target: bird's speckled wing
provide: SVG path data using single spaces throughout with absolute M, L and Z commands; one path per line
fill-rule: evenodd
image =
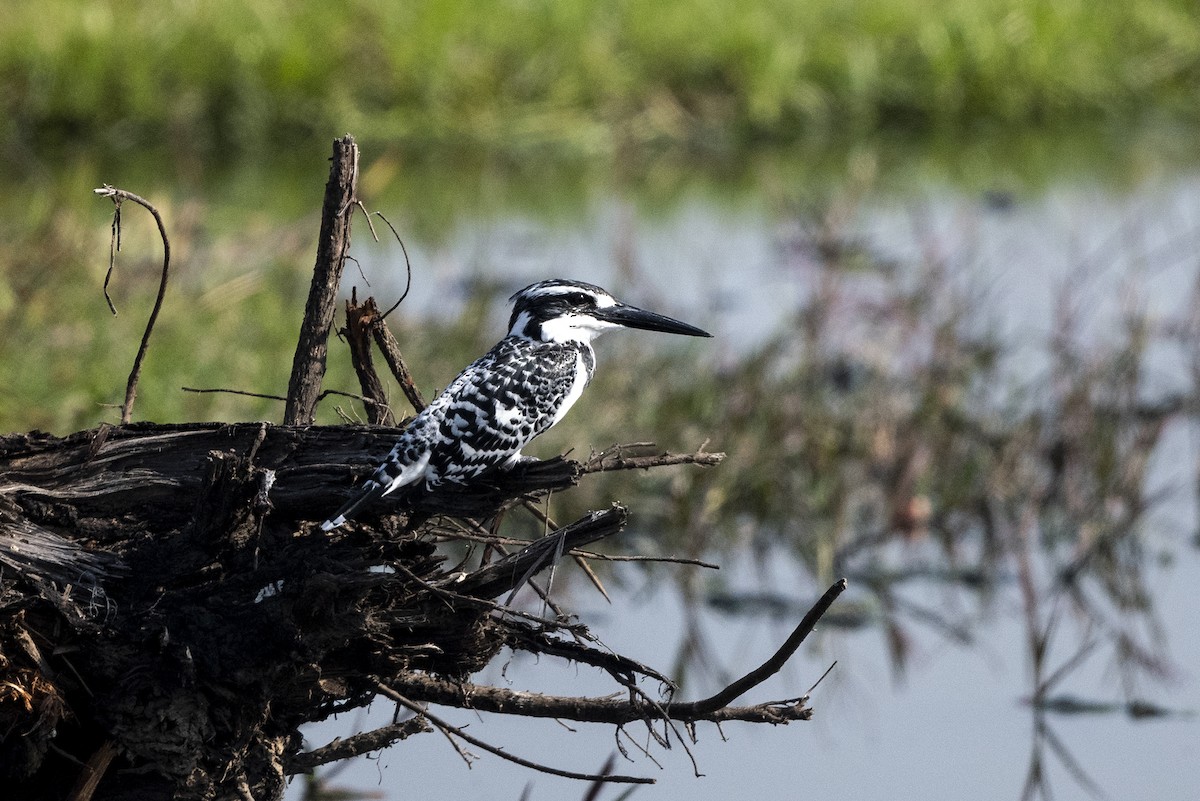
M 413 436 L 431 444 L 431 456 L 426 472 L 426 483 L 433 487 L 444 480 L 463 482 L 517 458 L 521 449 L 560 419 L 566 406 L 574 402 L 590 378 L 592 355 L 586 346 L 564 347 L 512 337 L 505 339 L 456 378 L 439 399 L 439 407 L 423 425 L 423 431 Z M 424 446 L 408 444 L 409 459 Z
M 446 481 L 462 483 L 515 459 L 526 444 L 557 422 L 581 394 L 594 369 L 594 357 L 588 345 L 542 343 L 518 337 L 507 337 L 464 371 L 410 423 L 382 464 L 362 486 L 359 494 L 322 526 L 327 530 L 342 524 L 359 507 L 398 488 L 424 480 L 431 487 Z

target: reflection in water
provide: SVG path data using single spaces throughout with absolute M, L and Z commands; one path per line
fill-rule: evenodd
M 797 214 L 776 227 L 778 267 L 799 290 L 792 308 L 772 304 L 783 322 L 773 337 L 715 367 L 689 355 L 630 352 L 623 370 L 604 373 L 596 397 L 636 400 L 636 408 L 580 404 L 590 442 L 601 443 L 652 430 L 661 442 L 688 445 L 708 440 L 731 456 L 719 470 L 668 476 L 617 477 L 555 501 L 563 518 L 618 497 L 638 511 L 641 531 L 654 533 L 631 548 L 729 563 L 733 553 L 751 553 L 752 576 L 738 584 L 694 570 L 656 572 L 676 583 L 684 604 L 672 674 L 686 681 L 725 682 L 739 667 L 722 663 L 706 629 L 704 609 L 723 615 L 796 619 L 813 600 L 778 574 L 802 575 L 802 587 L 817 588 L 844 574 L 858 595 L 838 605 L 822 625 L 826 630 L 880 627 L 895 680 L 912 670 L 917 628 L 959 645 L 976 643 L 981 621 L 1015 609 L 1023 623 L 1033 750 L 1021 798 L 1050 798 L 1053 765 L 1089 795 L 1103 793 L 1051 724 L 1052 716 L 1088 714 L 1171 715 L 1187 713 L 1141 698 L 1173 675 L 1148 573 L 1161 545 L 1146 535 L 1147 516 L 1161 499 L 1150 474 L 1153 457 L 1193 414 L 1200 370 L 1200 284 L 1175 292 L 1181 304 L 1166 318 L 1127 285 L 1117 309 L 1101 323 L 1086 286 L 1068 281 L 1055 296 L 1047 346 L 1032 358 L 1005 333 L 1007 309 L 997 310 L 979 275 L 963 269 L 973 253 L 945 248 L 933 219 L 913 214 L 913 259 L 894 257 L 863 233 L 852 208 L 835 204 L 819 213 Z M 1064 688 L 1096 661 L 1106 665 L 1123 700 L 1115 702 L 1069 696 Z M 1164 363 L 1190 369 L 1190 381 L 1159 382 Z M 1008 202 L 987 204 L 989 215 L 1014 213 Z
M 897 676 L 909 665 L 910 626 L 922 624 L 957 642 L 972 642 L 972 606 L 986 608 L 1016 592 L 1023 613 L 1034 722 L 1032 756 L 1023 798 L 1052 797 L 1045 760 L 1056 760 L 1083 790 L 1102 796 L 1084 767 L 1055 735 L 1047 714 L 1166 711 L 1137 697 L 1139 689 L 1171 675 L 1147 574 L 1150 552 L 1143 524 L 1156 499 L 1149 489 L 1148 467 L 1169 425 L 1194 408 L 1200 359 L 1200 284 L 1195 284 L 1174 319 L 1156 319 L 1130 296 L 1105 337 L 1090 340 L 1080 329 L 1089 312 L 1069 286 L 1060 293 L 1048 351 L 1046 379 L 1028 375 L 1006 392 L 1006 344 L 986 306 L 931 240 L 923 243 L 924 260 L 898 271 L 889 260 L 870 267 L 861 242 L 843 239 L 825 217 L 817 224 L 799 225 L 798 263 L 812 291 L 794 314 L 791 330 L 767 346 L 768 357 L 728 382 L 748 397 L 720 415 L 757 442 L 751 461 L 765 470 L 759 485 L 746 495 L 747 463 L 728 491 L 732 509 L 759 508 L 765 524 L 815 576 L 848 575 L 875 605 Z M 1074 702 L 1055 694 L 1088 659 L 1107 659 L 1126 699 L 1121 703 Z M 1192 387 L 1182 392 L 1154 392 L 1152 349 L 1172 347 L 1192 371 Z M 772 459 L 770 448 L 782 438 L 783 454 Z M 913 599 L 937 597 L 934 607 Z M 762 594 L 741 599 L 762 604 Z

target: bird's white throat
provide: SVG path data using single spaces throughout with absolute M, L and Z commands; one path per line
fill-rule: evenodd
M 558 343 L 577 342 L 584 344 L 588 344 L 597 336 L 607 330 L 618 326 L 614 323 L 600 320 L 590 315 L 584 314 L 572 314 L 547 320 L 541 323 L 541 337 L 542 341 Z

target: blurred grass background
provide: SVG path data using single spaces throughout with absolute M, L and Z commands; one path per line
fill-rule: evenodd
M 311 263 L 325 152 L 331 137 L 352 130 L 364 146 L 363 195 L 378 208 L 394 209 L 404 235 L 437 243 L 463 218 L 516 211 L 549 220 L 583 215 L 599 194 L 619 193 L 647 216 L 694 196 L 719 205 L 764 198 L 767 213 L 788 216 L 798 187 L 841 185 L 859 162 L 875 163 L 872 192 L 937 177 L 978 189 L 1057 180 L 1082 168 L 1133 176 L 1164 152 L 1189 153 L 1200 110 L 1200 14 L 1179 0 L 1118 4 L 1000 0 L 814 2 L 696 0 L 686 3 L 483 0 L 318 2 L 4 2 L 0 41 L 0 157 L 7 190 L 0 199 L 0 352 L 9 380 L 0 400 L 0 428 L 70 430 L 108 419 L 152 298 L 160 248 L 148 220 L 131 208 L 113 290 L 122 315 L 108 320 L 99 294 L 108 248 L 108 207 L 90 195 L 91 188 L 110 181 L 147 195 L 166 214 L 177 267 L 150 355 L 137 417 L 157 420 L 276 418 L 272 402 L 179 393 L 181 384 L 282 390 Z M 488 330 L 460 347 L 429 351 L 434 387 L 496 333 Z M 354 387 L 342 360 L 333 359 L 331 381 Z
M 1200 14 L 1184 0 L 1145 0 L 1135 3 L 1027 0 L 809 0 L 651 2 L 647 0 L 420 0 L 399 4 L 370 0 L 343 3 L 212 0 L 208 2 L 47 2 L 6 2 L 0 42 L 0 139 L 9 159 L 84 144 L 118 150 L 164 144 L 177 158 L 259 155 L 353 130 L 358 136 L 426 150 L 478 146 L 522 158 L 611 156 L 648 147 L 682 148 L 697 153 L 738 151 L 754 143 L 863 136 L 879 129 L 919 133 L 1132 120 L 1152 116 L 1194 124 L 1200 117 Z

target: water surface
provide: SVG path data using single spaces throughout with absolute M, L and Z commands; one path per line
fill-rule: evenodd
M 1157 499 L 1137 529 L 1158 633 L 1149 638 L 1163 660 L 1164 676 L 1120 666 L 1112 651 L 1100 647 L 1054 687 L 1057 700 L 1114 705 L 1140 699 L 1172 714 L 1138 720 L 1122 712 L 1036 714 L 1027 703 L 1033 689 L 1027 629 L 1014 567 L 999 565 L 999 579 L 986 594 L 931 578 L 909 581 L 895 590 L 906 603 L 941 614 L 964 630 L 967 641 L 917 615 L 906 620 L 901 661 L 887 630 L 869 615 L 863 627 L 824 626 L 785 670 L 744 701 L 800 695 L 836 660 L 838 666 L 813 694 L 817 720 L 781 728 L 729 724 L 722 733 L 704 724 L 692 749 L 704 778 L 696 779 L 684 750 L 650 747 L 662 769 L 641 755 L 617 770 L 657 777 L 658 786 L 634 791 L 644 798 L 798 797 L 1019 799 L 1040 761 L 1044 789 L 1061 798 L 1192 798 L 1197 784 L 1200 640 L 1195 631 L 1200 560 L 1190 538 L 1198 519 L 1192 496 L 1196 433 L 1182 418 L 1172 423 L 1154 455 L 1145 496 Z M 999 333 L 1007 347 L 997 399 L 1015 394 L 1036 405 L 1039 389 L 1054 380 L 1048 349 L 1066 304 L 1075 310 L 1080 338 L 1102 355 L 1132 309 L 1161 325 L 1188 312 L 1200 249 L 1200 174 L 1156 174 L 1120 187 L 1091 178 L 997 192 L 941 185 L 862 195 L 834 232 L 846 248 L 868 254 L 871 267 L 857 272 L 851 257 L 842 280 L 868 299 L 916 265 L 940 262 L 948 279 L 976 299 L 980 326 Z M 778 336 L 821 284 L 820 221 L 763 199 L 725 206 L 695 197 L 648 215 L 618 194 L 599 192 L 571 222 L 503 212 L 462 219 L 436 241 L 409 242 L 409 253 L 421 268 L 404 312 L 413 315 L 458 315 L 472 281 L 513 288 L 548 275 L 576 276 L 621 290 L 630 299 L 700 323 L 714 332 L 714 362 L 731 362 Z M 686 643 L 688 623 L 703 633 L 709 659 L 689 665 L 684 696 L 703 696 L 766 659 L 825 585 L 813 571 L 780 549 L 755 559 L 741 542 L 707 556 L 723 564 L 719 577 L 682 578 L 690 567 L 645 574 L 629 570 L 611 608 L 572 583 L 567 601 L 609 646 L 667 670 Z M 531 782 L 531 798 L 583 797 L 583 786 L 519 770 L 487 755 L 469 771 L 442 737 L 419 737 L 340 774 L 334 783 L 377 788 L 388 798 L 403 798 L 416 769 L 423 783 L 435 774 L 440 798 L 518 798 Z M 576 770 L 597 769 L 614 747 L 612 729 L 515 720 L 444 710 L 454 722 L 520 755 Z M 613 691 L 587 669 L 517 659 L 501 674 L 497 665 L 476 680 L 570 695 Z M 1191 387 L 1178 348 L 1157 340 L 1150 347 L 1140 391 L 1150 400 Z M 1049 670 L 1066 663 L 1095 632 L 1068 609 L 1052 642 Z M 398 290 L 397 252 L 384 249 L 362 263 L 381 298 Z M 378 703 L 367 721 L 344 719 L 311 730 L 314 745 L 357 727 L 387 723 L 391 708 Z M 876 555 L 885 565 L 920 566 L 928 543 L 891 544 Z M 844 603 L 873 609 L 873 594 L 853 581 Z M 794 605 L 790 617 L 749 603 L 764 598 Z M 734 613 L 692 601 L 735 597 Z M 611 340 L 600 341 L 601 369 L 620 370 L 620 360 L 605 363 Z M 502 326 L 504 307 L 496 305 L 492 328 Z M 587 422 L 569 419 L 561 428 L 579 431 Z M 1050 558 L 1037 568 L 1044 575 L 1056 569 Z M 853 320 L 847 322 L 847 343 L 855 344 Z M 631 547 L 639 536 L 635 503 Z M 718 446 L 736 452 L 736 440 Z

